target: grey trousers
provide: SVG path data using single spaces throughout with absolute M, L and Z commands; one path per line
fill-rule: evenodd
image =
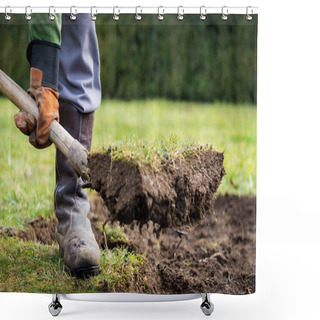
M 62 14 L 62 25 L 61 36 L 62 36 L 61 47 L 59 73 L 59 98 L 73 103 L 78 110 L 83 113 L 88 113 L 94 111 L 100 106 L 101 100 L 100 67 L 100 61 L 97 37 L 95 28 L 95 24 L 91 19 L 90 14 L 78 14 L 76 21 L 71 21 L 68 14 Z

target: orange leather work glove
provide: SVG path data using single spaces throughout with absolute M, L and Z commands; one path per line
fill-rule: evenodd
M 43 74 L 41 70 L 34 68 L 30 68 L 30 86 L 28 93 L 36 100 L 39 113 L 37 121 L 32 115 L 26 113 L 25 111 L 21 111 L 14 116 L 15 123 L 21 132 L 29 136 L 29 142 L 38 149 L 42 149 L 51 145 L 51 141 L 49 139 L 50 125 L 53 120 L 59 121 L 59 113 L 58 92 L 48 87 L 42 86 L 42 82 Z

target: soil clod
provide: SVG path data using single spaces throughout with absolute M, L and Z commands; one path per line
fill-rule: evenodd
M 151 221 L 158 224 L 162 228 L 172 227 L 178 228 L 195 226 L 206 214 L 214 213 L 215 194 L 225 173 L 223 163 L 224 155 L 210 148 L 198 150 L 194 153 L 184 155 L 174 160 L 163 158 L 160 167 L 155 168 L 148 164 L 144 165 L 128 160 L 113 160 L 111 151 L 100 153 L 91 153 L 88 158 L 88 164 L 92 188 L 99 192 L 109 210 L 112 221 L 118 221 L 122 224 L 129 224 L 137 220 L 140 227 Z

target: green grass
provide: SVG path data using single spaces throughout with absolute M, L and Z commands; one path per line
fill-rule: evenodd
M 107 251 L 105 250 L 101 251 L 101 271 L 98 276 L 87 279 L 77 279 L 68 275 L 63 269 L 63 263 L 59 256 L 58 250 L 58 245 L 47 246 L 32 242 L 24 242 L 15 238 L 0 238 L 0 292 L 29 292 L 53 293 L 57 292 L 62 293 L 79 293 L 110 292 L 120 291 L 132 277 L 136 276 L 139 281 L 137 284 L 143 287 L 145 279 L 139 278 L 139 270 L 143 265 L 144 259 L 141 255 L 129 252 L 124 248 L 117 248 Z
M 106 224 L 103 229 L 104 229 L 104 233 L 106 238 L 107 243 L 127 243 L 127 238 L 123 231 L 123 229 L 119 226 L 112 227 L 108 224 Z
M 123 143 L 129 140 L 133 143 L 145 139 L 152 141 L 161 141 L 160 137 L 173 137 L 178 141 L 190 141 L 204 145 L 209 144 L 219 151 L 223 151 L 225 155 L 225 167 L 227 174 L 224 178 L 219 189 L 220 193 L 255 194 L 256 186 L 256 108 L 249 105 L 236 106 L 225 104 L 210 104 L 162 101 L 161 100 L 149 101 L 105 101 L 95 115 L 95 123 L 92 149 L 94 150 L 119 141 Z M 49 217 L 53 215 L 53 194 L 55 174 L 54 169 L 55 148 L 53 146 L 44 150 L 36 150 L 28 142 L 28 137 L 22 135 L 14 125 L 13 116 L 16 112 L 16 108 L 4 98 L 0 98 L 0 163 L 0 184 L 1 188 L 0 199 L 0 224 L 19 229 L 25 228 L 26 222 L 37 216 Z
M 156 137 L 156 138 L 152 140 L 145 138 L 138 139 L 135 135 L 132 136 L 123 141 L 108 142 L 108 144 L 103 146 L 99 149 L 92 152 L 99 152 L 106 153 L 111 155 L 111 161 L 115 161 L 117 160 L 133 162 L 140 166 L 146 165 L 146 164 L 151 166 L 156 170 L 158 170 L 163 160 L 172 160 L 173 162 L 178 158 L 187 159 L 187 157 L 193 154 L 198 154 L 203 150 L 208 149 L 212 146 L 207 145 L 203 146 L 190 140 L 183 140 L 174 134 L 169 136 Z
M 145 157 L 145 162 L 154 161 L 152 156 L 158 151 L 161 156 L 168 152 L 172 155 L 175 151 L 170 146 L 183 150 L 186 141 L 194 144 L 211 145 L 217 150 L 224 152 L 226 174 L 218 191 L 222 193 L 255 194 L 256 188 L 256 108 L 249 105 L 210 104 L 173 102 L 158 100 L 150 101 L 103 101 L 101 108 L 95 113 L 95 123 L 92 149 L 96 150 L 109 144 L 127 145 L 128 154 L 135 150 L 134 156 L 138 158 Z M 126 280 L 133 276 L 139 277 L 139 270 L 143 264 L 143 258 L 122 248 L 116 248 L 109 251 L 102 251 L 101 272 L 98 277 L 85 280 L 78 280 L 71 277 L 63 271 L 63 264 L 59 258 L 57 245 L 47 246 L 32 242 L 23 242 L 15 238 L 0 238 L 0 291 L 49 292 L 69 293 L 74 292 L 92 292 L 121 290 L 126 284 Z M 12 121 L 16 110 L 5 98 L 0 98 L 0 187 L 0 224 L 17 229 L 27 228 L 26 222 L 38 216 L 49 217 L 53 216 L 53 196 L 55 173 L 54 168 L 55 148 L 51 147 L 44 150 L 36 150 L 28 142 L 28 138 L 20 133 Z M 121 230 L 113 229 L 107 225 L 105 229 L 107 238 L 118 239 L 125 243 L 125 235 L 121 234 Z M 141 146 L 144 140 L 149 142 L 149 150 L 135 149 L 135 144 Z M 144 279 L 139 279 L 142 287 Z

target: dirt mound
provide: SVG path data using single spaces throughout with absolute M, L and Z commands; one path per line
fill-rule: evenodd
M 138 225 L 133 228 L 125 228 L 125 232 L 130 240 L 136 245 L 136 251 L 146 256 L 148 263 L 149 272 L 153 271 L 154 276 L 159 278 L 160 282 L 157 287 L 157 293 L 170 293 L 213 292 L 229 294 L 246 294 L 255 292 L 255 224 L 256 206 L 255 197 L 239 197 L 235 195 L 218 196 L 215 207 L 217 214 L 206 216 L 195 229 L 186 235 L 180 236 L 175 230 L 167 229 L 162 231 L 159 240 L 151 231 L 151 227 L 144 227 L 140 236 Z
M 223 165 L 224 155 L 210 148 L 173 160 L 163 160 L 160 168 L 156 169 L 149 165 L 139 165 L 133 161 L 113 160 L 110 152 L 89 154 L 88 163 L 92 188 L 99 192 L 109 211 L 113 221 L 119 221 L 124 224 L 131 224 L 134 220 L 139 222 L 140 227 L 150 221 L 157 223 L 162 228 L 171 227 L 180 228 L 184 226 L 192 226 L 206 215 L 214 212 L 215 193 L 225 173 Z
M 124 227 L 124 231 L 128 239 L 126 245 L 129 250 L 142 254 L 146 258 L 143 267 L 132 281 L 126 285 L 126 292 L 132 292 L 166 294 L 213 292 L 228 294 L 247 294 L 255 292 L 255 265 L 256 255 L 255 251 L 256 209 L 256 198 L 252 196 L 240 196 L 226 194 L 218 196 L 215 205 L 215 214 L 204 217 L 196 227 L 184 236 L 171 228 L 163 229 L 159 237 L 153 232 L 154 224 L 145 225 L 141 228 L 136 222 Z M 97 197 L 92 203 L 92 211 L 91 216 L 103 218 L 110 214 L 106 208 L 101 198 Z M 104 248 L 104 240 L 101 232 L 96 223 L 99 219 L 91 217 L 91 222 L 100 246 Z M 108 284 L 104 283 L 100 288 L 101 292 L 109 292 Z M 115 243 L 108 243 L 109 248 L 114 247 Z

